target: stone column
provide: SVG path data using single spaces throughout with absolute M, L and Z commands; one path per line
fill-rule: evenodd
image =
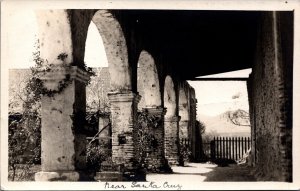
M 181 120 L 179 122 L 179 141 L 183 144 L 178 145 L 180 146 L 180 155 L 182 158 L 185 150 L 186 152 L 189 148 L 190 150 L 190 145 L 187 143 L 185 143 L 185 140 L 189 139 L 189 142 L 191 137 L 190 120 L 190 115 L 189 90 L 189 86 L 187 82 L 185 81 L 183 82 L 181 82 L 179 86 L 179 94 L 178 109 L 179 115 L 181 118 Z M 185 162 L 187 159 L 185 156 L 184 158 Z
M 180 140 L 184 139 L 188 139 L 189 138 L 188 134 L 189 124 L 189 120 L 180 120 L 179 123 L 179 138 Z
M 152 172 L 160 172 L 164 171 L 164 168 L 166 168 L 165 160 L 164 147 L 164 116 L 166 112 L 166 109 L 162 107 L 148 107 L 142 109 L 147 112 L 150 116 L 154 116 L 156 118 L 157 126 L 155 127 L 151 127 L 149 134 L 153 136 L 153 140 L 151 142 L 151 150 L 146 160 L 148 161 L 148 170 Z
M 171 117 L 166 117 L 164 122 L 165 132 L 164 142 L 165 152 L 165 157 L 168 161 L 170 165 L 178 165 L 179 163 L 179 131 L 178 127 L 180 119 L 180 116 L 173 116 Z
M 84 134 L 84 130 L 86 101 L 85 86 L 90 77 L 89 73 L 75 66 L 53 66 L 49 71 L 40 72 L 39 74 L 44 86 L 44 94 L 41 99 L 41 118 L 42 123 L 41 134 L 41 150 L 41 169 L 42 171 L 35 174 L 35 181 L 79 181 L 79 171 L 85 168 L 86 137 Z
M 190 112 L 188 96 L 188 92 L 186 88 L 182 88 L 181 90 L 180 88 L 179 105 L 179 114 L 181 118 L 181 120 L 179 122 L 179 143 L 180 141 L 179 148 L 180 152 L 179 157 L 179 165 L 184 165 L 184 162 L 189 160 L 188 152 L 190 151 L 191 146 L 189 142 L 187 141 L 191 141 L 191 137 L 190 120 Z
M 180 152 L 179 157 L 179 164 L 180 166 L 184 166 L 184 163 L 188 161 L 189 161 L 189 157 L 185 154 L 191 149 L 190 140 L 191 142 L 191 137 L 189 137 L 189 127 L 190 121 L 188 120 L 180 120 L 179 123 L 179 148 Z
M 108 93 L 108 97 L 111 105 L 111 112 L 112 134 L 112 160 L 115 164 L 120 165 L 124 165 L 125 169 L 129 171 L 135 170 L 135 166 L 134 162 L 135 158 L 135 133 L 134 129 L 136 121 L 137 113 L 137 105 L 140 99 L 139 95 L 132 92 L 126 93 Z
M 194 98 L 191 98 L 190 101 L 190 117 L 191 135 L 191 146 L 192 158 L 195 162 L 196 161 L 198 156 L 199 156 L 199 145 L 200 145 L 199 141 L 201 134 L 200 136 L 199 131 L 197 131 L 195 126 L 196 122 L 196 103 Z

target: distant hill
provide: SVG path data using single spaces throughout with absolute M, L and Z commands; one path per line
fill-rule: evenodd
M 249 127 L 243 126 L 238 126 L 233 124 L 227 117 L 226 112 L 223 113 L 215 116 L 213 116 L 199 115 L 198 118 L 202 122 L 204 123 L 206 127 L 205 134 L 212 134 L 217 133 L 217 136 L 248 136 L 246 137 L 250 136 L 250 125 Z

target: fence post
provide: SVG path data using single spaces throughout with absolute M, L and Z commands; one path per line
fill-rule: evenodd
M 215 144 L 216 145 L 216 149 L 215 156 L 217 158 L 219 158 L 219 151 L 220 153 L 219 144 L 219 139 L 217 136 Z M 215 140 L 215 137 L 214 138 Z
M 210 143 L 210 148 L 211 152 L 210 150 L 211 157 L 211 160 L 214 160 L 215 158 L 215 137 Z
M 222 140 L 223 150 L 222 148 L 223 151 L 222 158 L 225 158 L 225 138 L 224 136 Z
M 231 143 L 231 139 L 230 136 L 228 140 L 229 144 L 229 159 L 231 159 L 231 153 L 232 155 L 231 150 L 232 150 L 231 147 L 232 146 Z
M 226 152 L 224 153 L 226 153 L 225 157 L 227 160 L 228 156 L 228 137 L 226 137 L 225 140 L 225 144 Z
M 244 153 L 244 138 L 243 136 L 241 141 L 242 145 L 241 150 L 242 150 L 242 154 L 241 159 L 243 157 Z

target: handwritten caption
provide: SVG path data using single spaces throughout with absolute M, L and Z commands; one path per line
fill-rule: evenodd
M 131 182 L 131 184 L 130 185 L 126 184 L 127 185 L 120 183 L 105 182 L 104 188 L 107 189 L 123 189 L 132 188 L 155 189 L 161 189 L 163 188 L 176 190 L 180 190 L 182 189 L 182 185 L 178 184 L 172 184 L 168 182 L 164 182 L 160 184 L 158 184 L 154 182 L 150 181 L 152 182 Z

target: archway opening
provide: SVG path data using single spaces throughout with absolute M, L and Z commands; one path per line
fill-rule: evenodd
M 87 67 L 91 68 L 96 75 L 92 76 L 89 84 L 86 89 L 87 99 L 87 111 L 94 112 L 103 112 L 108 111 L 108 101 L 107 94 L 110 88 L 110 77 L 108 67 L 108 62 L 106 54 L 105 49 L 101 35 L 93 21 L 91 21 L 88 30 L 85 49 L 85 54 L 84 61 Z
M 111 156 L 111 149 L 112 145 L 111 140 L 112 130 L 110 124 L 110 113 L 108 96 L 107 94 L 110 90 L 110 85 L 111 83 L 108 65 L 108 61 L 107 56 L 102 37 L 102 35 L 93 21 L 91 21 L 88 29 L 86 42 L 85 46 L 85 50 L 84 61 L 87 67 L 90 67 L 95 74 L 91 77 L 90 82 L 86 88 L 86 119 L 88 123 L 88 134 L 87 139 L 88 143 L 87 148 L 87 169 L 93 169 L 97 171 L 100 171 L 101 160 L 104 156 L 109 157 Z
M 167 109 L 165 117 L 172 117 L 176 115 L 176 95 L 174 87 L 174 84 L 172 79 L 169 75 L 165 78 L 164 91 L 164 107 Z
M 199 77 L 192 81 L 188 81 L 195 90 L 197 101 L 197 119 L 203 127 L 202 141 L 203 151 L 201 158 L 201 161 L 210 160 L 231 160 L 236 161 L 240 160 L 251 147 L 251 131 L 249 113 L 249 105 L 247 87 L 247 81 L 251 69 L 245 69 L 247 70 L 242 70 Z M 211 141 L 214 141 L 215 145 L 215 153 L 211 153 Z
M 138 108 L 140 110 L 142 110 L 142 108 L 155 107 L 161 106 L 161 99 L 159 83 L 158 75 L 155 63 L 153 58 L 148 52 L 144 51 L 142 51 L 139 58 L 138 63 L 137 78 L 138 76 L 137 83 L 137 87 L 138 91 L 141 96 L 141 99 L 139 103 Z

